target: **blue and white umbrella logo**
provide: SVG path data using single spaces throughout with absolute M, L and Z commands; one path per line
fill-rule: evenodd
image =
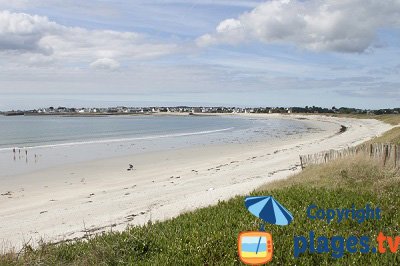
M 266 222 L 271 224 L 284 226 L 290 224 L 293 219 L 293 215 L 284 207 L 277 201 L 271 196 L 258 196 L 254 197 L 245 197 L 245 205 L 249 212 Z

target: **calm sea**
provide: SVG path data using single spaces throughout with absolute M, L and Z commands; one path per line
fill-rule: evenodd
M 209 145 L 229 143 L 239 143 L 269 139 L 306 132 L 310 130 L 309 126 L 305 121 L 254 118 L 231 116 L 122 116 L 88 117 L 29 116 L 0 116 L 0 176 L 12 175 L 67 163 L 71 163 L 102 158 L 114 157 L 145 152 L 180 148 L 199 145 Z M 15 147 L 16 153 L 12 152 Z

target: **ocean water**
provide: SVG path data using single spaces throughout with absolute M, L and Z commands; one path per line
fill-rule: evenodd
M 307 122 L 298 120 L 271 119 L 231 116 L 116 116 L 94 117 L 29 116 L 0 116 L 0 177 L 9 176 L 59 165 L 147 152 L 182 148 L 186 147 L 234 143 L 253 142 L 304 133 L 316 129 L 309 126 Z
M 170 136 L 188 133 L 209 132 L 227 130 L 233 127 L 238 128 L 247 126 L 242 121 L 223 118 L 211 119 L 207 117 L 189 117 L 167 116 L 163 117 L 155 116 L 117 116 L 95 117 L 78 117 L 44 116 L 0 116 L 0 149 L 19 147 L 31 147 L 66 144 L 66 145 L 93 142 L 113 141 L 149 137 Z

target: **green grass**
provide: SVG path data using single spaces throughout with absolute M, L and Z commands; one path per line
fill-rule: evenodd
M 387 143 L 400 144 L 400 127 L 396 127 L 384 133 L 382 136 L 375 138 L 368 142 L 369 143 L 378 143 L 376 142 L 383 143 Z
M 275 247 L 272 265 L 335 265 L 371 265 L 376 264 L 391 265 L 400 263 L 400 256 L 396 254 L 346 254 L 342 259 L 333 259 L 330 254 L 305 254 L 296 260 L 293 255 L 293 237 L 299 235 L 308 236 L 310 230 L 314 230 L 317 236 L 324 235 L 328 237 L 335 235 L 347 236 L 352 235 L 360 236 L 365 235 L 375 238 L 378 232 L 382 230 L 385 234 L 396 236 L 399 231 L 400 213 L 397 208 L 400 204 L 399 173 L 392 169 L 386 169 L 371 161 L 360 158 L 349 160 L 337 161 L 329 164 L 311 167 L 285 181 L 276 182 L 252 193 L 252 195 L 272 195 L 293 213 L 295 218 L 292 224 L 284 227 L 267 225 L 266 229 L 272 233 Z M 260 221 L 245 210 L 243 197 L 236 197 L 226 202 L 220 202 L 215 206 L 201 209 L 181 215 L 175 219 L 139 227 L 133 227 L 121 233 L 109 233 L 73 243 L 63 243 L 56 245 L 45 244 L 36 250 L 28 249 L 17 258 L 16 254 L 10 254 L 0 257 L 0 264 L 21 265 L 52 265 L 56 264 L 77 265 L 224 265 L 239 265 L 236 243 L 239 232 L 258 229 Z M 367 203 L 382 208 L 383 219 L 379 221 L 368 221 L 360 225 L 353 221 L 347 221 L 339 224 L 334 222 L 328 225 L 325 221 L 310 221 L 306 216 L 307 205 L 315 204 L 323 208 L 350 208 L 353 204 L 362 209 Z

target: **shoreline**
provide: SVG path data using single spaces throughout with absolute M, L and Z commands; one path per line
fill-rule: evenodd
M 263 184 L 286 177 L 300 170 L 298 154 L 313 153 L 323 150 L 356 145 L 388 130 L 392 127 L 376 120 L 363 120 L 318 116 L 253 114 L 247 116 L 288 119 L 305 119 L 318 126 L 323 126 L 329 131 L 297 136 L 293 138 L 266 143 L 227 144 L 212 146 L 179 149 L 170 151 L 143 153 L 139 158 L 135 155 L 116 158 L 98 160 L 54 168 L 24 175 L 25 180 L 35 180 L 40 177 L 40 182 L 19 185 L 12 194 L 1 197 L 0 212 L 2 219 L 0 223 L 0 239 L 3 250 L 18 249 L 25 243 L 35 246 L 40 239 L 54 242 L 82 237 L 88 233 L 98 233 L 110 230 L 123 230 L 128 225 L 138 225 L 153 221 L 169 219 L 187 211 L 210 205 L 237 195 L 248 193 Z M 121 171 L 132 161 L 136 162 L 134 171 Z M 347 130 L 338 135 L 341 125 L 347 126 Z M 53 180 L 54 174 L 63 177 Z

